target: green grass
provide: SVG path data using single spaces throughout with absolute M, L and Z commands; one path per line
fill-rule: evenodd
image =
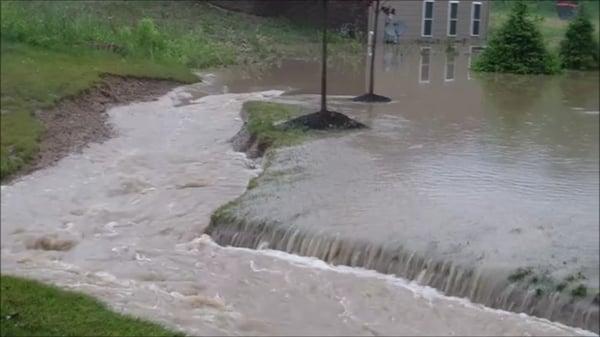
M 58 99 L 75 94 L 91 86 L 98 81 L 102 73 L 172 79 L 184 82 L 191 82 L 197 79 L 186 67 L 176 64 L 165 64 L 142 59 L 124 58 L 112 53 L 97 51 L 79 51 L 79 53 L 64 53 L 11 42 L 3 42 L 0 61 L 1 73 L 0 106 L 1 110 L 0 121 L 0 177 L 4 178 L 20 169 L 35 156 L 38 150 L 38 140 L 44 127 L 33 116 L 35 110 L 52 106 Z
M 537 1 L 526 1 L 530 6 L 532 12 L 537 18 L 544 40 L 552 52 L 557 52 L 559 45 L 565 34 L 569 21 L 564 20 L 560 20 L 556 11 L 554 0 L 539 0 Z M 489 28 L 491 33 L 498 30 L 501 25 L 507 20 L 511 7 L 515 1 L 500 1 L 496 0 L 492 2 L 492 8 L 490 14 L 490 24 Z M 596 36 L 600 27 L 599 10 L 599 2 L 595 0 L 582 1 L 591 18 L 596 29 Z
M 276 148 L 298 144 L 305 140 L 314 133 L 308 130 L 293 128 L 283 128 L 278 126 L 278 124 L 299 116 L 305 112 L 300 106 L 278 103 L 258 101 L 248 101 L 244 103 L 242 110 L 247 114 L 247 127 L 250 134 L 255 137 L 260 147 L 271 150 Z M 241 197 L 219 207 L 211 216 L 211 223 L 216 223 L 229 215 L 229 211 L 237 205 Z M 252 178 L 248 183 L 247 188 L 249 190 L 256 188 L 270 165 L 271 162 L 272 152 L 264 153 L 263 172 L 257 177 Z
M 248 131 L 257 138 L 258 143 L 268 147 L 274 147 L 287 146 L 299 143 L 307 136 L 307 132 L 300 129 L 284 129 L 276 125 L 280 123 L 298 116 L 302 113 L 302 109 L 298 106 L 286 104 L 268 102 L 250 101 L 244 104 L 243 109 L 248 115 L 247 123 Z
M 86 89 L 99 80 L 102 73 L 169 79 L 190 82 L 196 80 L 190 70 L 236 64 L 265 65 L 287 55 L 310 57 L 318 55 L 319 30 L 295 25 L 283 19 L 261 18 L 217 9 L 201 1 L 1 1 L 0 19 L 2 44 L 1 53 L 1 86 L 0 180 L 19 171 L 36 156 L 43 127 L 33 115 L 37 109 L 50 107 L 58 100 Z M 362 52 L 359 41 L 340 38 L 337 34 L 330 34 L 332 55 L 338 55 L 340 62 L 351 61 L 353 55 Z
M 183 334 L 168 330 L 158 325 L 110 311 L 102 304 L 91 297 L 73 292 L 62 290 L 33 281 L 9 276 L 0 276 L 1 285 L 0 302 L 0 328 L 2 336 L 182 336 Z

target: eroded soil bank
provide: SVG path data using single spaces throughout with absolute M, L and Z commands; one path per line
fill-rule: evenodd
M 54 107 L 37 111 L 36 116 L 42 122 L 44 129 L 40 141 L 38 154 L 34 161 L 12 176 L 7 179 L 7 181 L 51 165 L 73 152 L 78 152 L 92 142 L 102 142 L 114 135 L 112 126 L 109 124 L 107 110 L 113 106 L 156 99 L 181 84 L 173 81 L 144 78 L 107 75 L 103 76 L 101 81 L 94 86 L 74 96 L 65 98 L 59 101 Z

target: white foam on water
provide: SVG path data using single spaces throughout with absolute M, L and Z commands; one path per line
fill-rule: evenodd
M 572 330 L 578 334 L 586 336 L 598 336 L 597 334 L 583 329 L 570 327 L 560 323 L 551 321 L 522 313 L 516 313 L 498 309 L 490 308 L 483 305 L 474 303 L 465 298 L 454 297 L 445 295 L 436 289 L 431 287 L 421 285 L 415 282 L 400 278 L 394 275 L 380 273 L 375 271 L 357 267 L 352 267 L 340 265 L 336 266 L 327 263 L 317 258 L 301 256 L 287 253 L 283 251 L 268 249 L 262 249 L 258 250 L 229 246 L 221 248 L 223 249 L 243 252 L 248 254 L 261 255 L 272 257 L 290 262 L 296 266 L 306 268 L 312 268 L 357 276 L 361 278 L 383 280 L 397 287 L 409 290 L 416 296 L 428 300 L 431 305 L 434 299 L 449 301 L 470 308 L 489 312 L 503 316 L 503 315 L 512 316 L 517 315 L 526 319 L 540 323 L 557 330 Z M 197 243 L 207 244 L 215 247 L 221 247 L 209 236 L 205 234 L 194 241 Z M 276 272 L 269 270 L 260 270 L 256 267 L 255 271 L 260 272 L 266 271 L 271 272 Z

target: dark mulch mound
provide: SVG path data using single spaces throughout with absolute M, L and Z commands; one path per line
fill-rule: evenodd
M 384 103 L 391 102 L 391 99 L 387 97 L 375 94 L 365 94 L 360 96 L 353 98 L 353 101 L 358 102 L 381 103 Z
M 346 116 L 347 115 L 332 111 L 327 111 L 323 112 L 317 112 L 301 116 L 284 123 L 283 128 L 302 128 L 322 130 L 327 129 L 355 129 L 366 128 L 365 125 Z

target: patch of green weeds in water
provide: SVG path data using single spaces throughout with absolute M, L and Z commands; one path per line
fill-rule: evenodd
M 567 283 L 563 282 L 559 283 L 556 287 L 556 291 L 558 292 L 562 292 L 567 286 Z
M 571 290 L 571 295 L 574 297 L 582 297 L 580 298 L 586 297 L 587 293 L 587 287 L 583 286 L 585 285 L 580 284 L 575 288 Z
M 565 278 L 565 282 L 570 283 L 580 280 L 583 280 L 588 279 L 580 272 L 576 273 L 578 274 L 572 274 Z
M 532 269 L 530 268 L 518 268 L 513 274 L 509 275 L 508 280 L 511 282 L 516 282 L 524 280 L 525 278 L 531 274 L 532 274 Z
M 258 184 L 258 177 L 254 177 L 248 182 L 247 189 L 249 190 L 254 189 Z

